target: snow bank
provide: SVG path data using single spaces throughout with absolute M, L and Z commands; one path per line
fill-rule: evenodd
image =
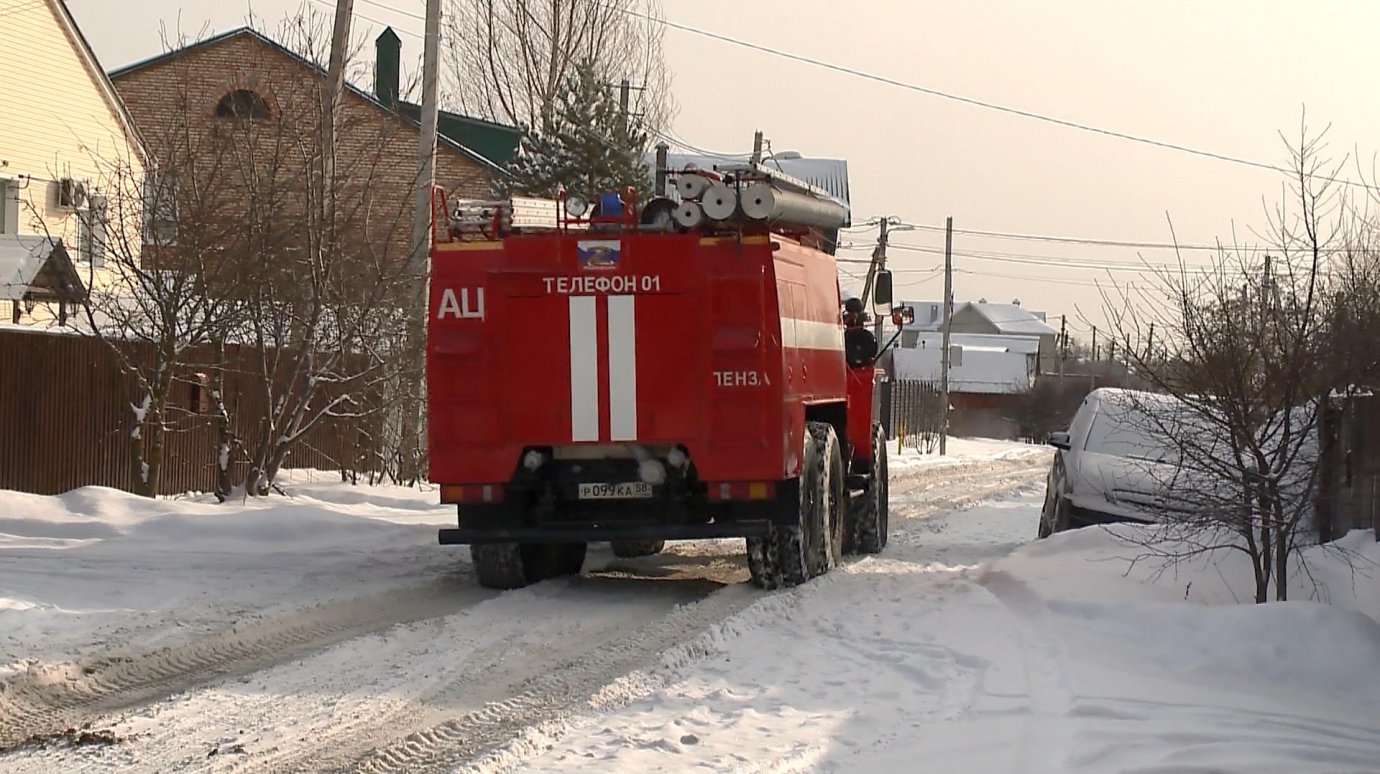
M 207 495 L 151 500 L 111 489 L 87 487 L 52 498 L 0 490 L 0 676 L 132 644 L 161 645 L 298 608 L 436 578 L 454 568 L 459 553 L 436 546 L 436 529 L 453 521 L 453 510 L 436 505 L 436 493 L 393 487 L 351 487 L 325 475 L 293 471 L 282 483 L 289 495 L 218 504 Z
M 973 438 L 949 438 L 947 444 L 947 454 L 941 456 L 937 452 L 926 454 L 912 448 L 903 448 L 898 453 L 894 441 L 889 448 L 888 465 L 889 471 L 907 473 L 926 467 L 959 465 L 979 461 L 1017 460 L 1052 455 L 1053 451 L 1050 447 L 1005 440 Z
M 1366 677 L 1380 661 L 1380 580 L 1350 566 L 1377 562 L 1380 552 L 1369 533 L 1348 536 L 1349 561 L 1335 550 L 1316 549 L 1309 557 L 1315 577 L 1328 578 L 1331 606 L 1309 600 L 1260 606 L 1235 602 L 1250 582 L 1249 566 L 1228 555 L 1167 571 L 1141 563 L 1127 570 L 1135 552 L 1109 532 L 1094 527 L 1033 542 L 1042 494 L 1028 491 L 1017 497 L 935 517 L 893 502 L 893 538 L 886 552 L 783 595 L 793 601 L 788 613 L 770 626 L 724 626 L 736 636 L 712 642 L 708 657 L 668 681 L 648 699 L 574 723 L 547 753 L 523 764 L 527 771 L 686 770 L 747 771 L 1222 771 L 1227 772 L 1374 771 L 1380 753 L 1380 685 Z M 960 453 L 1001 455 L 1012 449 L 982 442 Z

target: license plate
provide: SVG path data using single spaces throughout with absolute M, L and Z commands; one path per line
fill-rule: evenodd
M 624 483 L 579 483 L 578 494 L 579 499 L 630 499 L 649 498 L 653 496 L 652 485 L 644 482 L 628 482 Z

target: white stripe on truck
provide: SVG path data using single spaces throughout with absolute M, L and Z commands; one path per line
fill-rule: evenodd
M 630 295 L 614 295 L 607 298 L 610 429 L 610 440 L 615 442 L 636 440 L 638 435 L 637 420 L 636 328 L 635 319 L 635 297 Z
M 570 296 L 569 301 L 569 332 L 572 441 L 599 441 L 600 410 L 599 410 L 597 300 L 595 296 Z
M 788 318 L 781 318 L 782 347 L 819 350 L 844 351 L 843 329 L 838 323 L 813 321 Z

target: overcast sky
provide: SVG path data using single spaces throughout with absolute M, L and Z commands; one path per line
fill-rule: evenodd
M 1316 129 L 1330 123 L 1331 151 L 1372 159 L 1380 133 L 1380 103 L 1364 86 L 1380 69 L 1380 53 L 1371 40 L 1380 23 L 1380 2 L 1249 0 L 1122 2 L 1095 0 L 947 2 L 784 0 L 664 0 L 667 19 L 932 89 L 1170 143 L 1275 164 L 1287 162 L 1279 132 L 1296 137 L 1303 107 Z M 1053 125 L 821 69 L 671 29 L 665 42 L 680 110 L 672 133 L 687 142 L 713 151 L 747 151 L 755 128 L 764 129 L 776 149 L 849 160 L 854 222 L 886 213 L 916 224 L 940 227 L 950 214 L 957 229 L 1159 243 L 1170 239 L 1166 218 L 1172 217 L 1180 243 L 1203 244 L 1263 225 L 1262 204 L 1281 199 L 1281 175 Z M 1087 336 L 1084 320 L 1104 324 L 1096 282 L 1109 283 L 1107 271 L 1067 262 L 1172 262 L 1171 251 L 985 238 L 959 233 L 955 238 L 956 300 L 1021 301 L 1056 318 L 1065 313 L 1076 335 Z M 251 4 L 242 0 L 68 0 L 68 4 L 107 70 L 162 52 L 160 24 L 195 35 L 206 24 L 213 33 L 243 24 Z M 942 296 L 941 256 L 901 247 L 943 248 L 942 232 L 921 230 L 893 235 L 899 296 L 933 300 Z M 357 33 L 371 40 L 385 22 L 401 32 L 405 58 L 420 60 L 423 0 L 356 0 Z M 300 0 L 252 0 L 254 14 L 275 21 Z M 1133 281 L 1137 272 L 1115 271 L 1115 282 Z M 875 233 L 857 236 L 866 256 Z M 1001 254 L 1007 261 L 982 260 L 972 253 Z

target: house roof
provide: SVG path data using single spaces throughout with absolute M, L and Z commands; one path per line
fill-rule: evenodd
M 0 240 L 0 299 L 18 301 L 28 297 L 38 300 L 55 300 L 78 301 L 84 296 L 84 286 L 60 240 L 43 237 L 22 237 L 16 236 Z
M 111 79 L 117 79 L 188 54 L 209 48 L 239 36 L 246 36 L 281 53 L 324 78 L 325 72 L 321 66 L 251 27 L 244 26 L 220 33 L 171 51 L 142 60 L 111 71 L 109 75 Z M 499 174 L 508 175 L 507 170 L 484 155 L 457 141 L 447 134 L 438 130 L 438 144 L 461 154 Z M 398 117 L 411 127 L 420 132 L 421 126 L 418 120 L 404 111 L 395 110 L 381 102 L 371 93 L 354 85 L 347 80 L 345 84 L 346 91 L 383 111 Z
M 970 308 L 1004 335 L 1053 335 L 1057 332 L 1034 313 L 1018 305 L 1012 304 L 997 304 L 980 302 L 955 302 L 951 314 L 956 315 Z M 930 331 L 939 329 L 942 325 L 942 301 L 903 302 L 915 308 L 915 323 L 905 326 L 906 330 Z
M 767 156 L 764 165 L 770 168 L 774 167 L 783 173 L 822 190 L 850 207 L 847 161 L 841 159 L 805 158 L 791 151 Z M 715 155 L 688 153 L 668 153 L 667 164 L 669 169 L 680 170 L 690 163 L 701 169 L 713 169 L 717 166 L 746 164 L 750 159 L 750 155 Z M 645 160 L 653 169 L 655 165 L 655 154 L 649 154 Z
M 1055 335 L 1056 331 L 1029 311 L 1015 304 L 970 303 L 966 306 L 972 309 L 1004 334 Z
M 521 132 L 514 127 L 440 109 L 438 113 L 438 134 L 483 155 L 494 164 L 501 166 L 511 162 L 516 155 L 521 139 Z M 420 106 L 403 100 L 398 107 L 410 120 L 420 121 Z
M 49 0 L 60 22 L 71 36 L 78 54 L 88 70 L 103 98 L 114 114 L 126 133 L 135 153 L 139 154 L 141 159 L 146 159 L 146 152 L 141 134 L 135 122 L 117 93 L 110 79 L 63 0 Z

